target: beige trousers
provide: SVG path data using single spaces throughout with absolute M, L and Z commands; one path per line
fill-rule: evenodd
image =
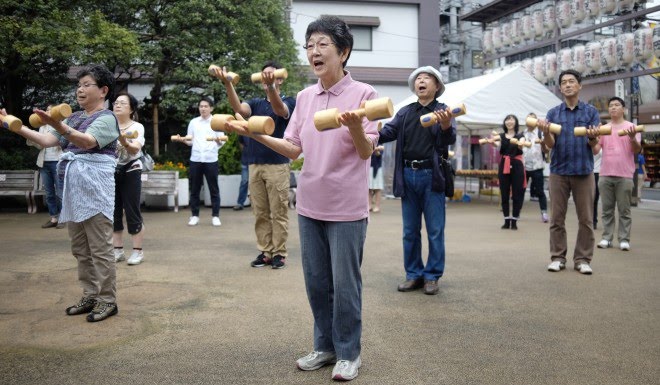
M 288 237 L 288 225 L 289 179 L 290 168 L 288 164 L 250 164 L 249 169 L 249 181 L 250 201 L 255 219 L 255 230 L 258 250 L 268 257 L 279 255 L 285 258 L 288 254 L 286 244 Z

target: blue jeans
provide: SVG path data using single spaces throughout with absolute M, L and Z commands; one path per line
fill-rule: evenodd
M 244 205 L 247 197 L 249 180 L 249 167 L 245 164 L 241 164 L 241 180 L 240 184 L 238 197 L 237 201 L 237 205 L 242 206 Z
M 42 168 L 40 170 L 40 175 L 42 179 L 44 188 L 46 192 L 46 202 L 50 217 L 57 217 L 61 210 L 61 198 L 57 194 L 56 184 L 58 183 L 57 170 L 57 161 L 45 161 Z
M 437 192 L 431 191 L 432 181 L 432 169 L 422 169 L 414 170 L 405 166 L 404 171 L 404 195 L 402 199 L 403 233 L 404 266 L 406 271 L 406 280 L 413 280 L 421 278 L 425 280 L 436 280 L 443 276 L 445 260 L 444 229 L 445 225 L 445 197 L 444 192 Z M 421 253 L 422 249 L 421 238 L 421 222 L 422 214 L 424 214 L 429 246 L 429 253 L 426 266 L 424 266 Z
M 347 222 L 327 222 L 298 215 L 301 253 L 303 270 L 307 294 L 314 319 L 314 351 L 335 352 L 339 360 L 354 360 L 361 354 L 361 322 L 362 284 L 360 268 L 362 260 L 367 227 L 367 219 Z
M 209 188 L 212 206 L 212 216 L 219 216 L 220 200 L 218 180 L 219 168 L 217 162 L 198 162 L 190 161 L 189 175 L 191 187 L 190 194 L 190 207 L 193 216 L 199 216 L 200 194 L 201 188 L 203 184 L 203 178 L 206 178 L 207 184 Z

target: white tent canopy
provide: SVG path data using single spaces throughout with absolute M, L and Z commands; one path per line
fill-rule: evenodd
M 517 116 L 523 126 L 525 117 L 531 112 L 536 113 L 539 118 L 543 118 L 551 108 L 561 103 L 561 100 L 535 79 L 522 69 L 517 67 L 486 75 L 471 78 L 446 84 L 446 91 L 437 99 L 451 107 L 464 102 L 467 111 L 465 115 L 456 118 L 459 131 L 488 130 L 501 126 L 506 115 L 513 114 Z M 394 106 L 395 113 L 401 108 L 418 100 L 415 94 Z

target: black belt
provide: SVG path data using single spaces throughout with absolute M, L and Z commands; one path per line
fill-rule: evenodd
M 421 169 L 429 169 L 433 168 L 433 163 L 431 159 L 426 159 L 422 160 L 404 160 L 404 164 L 405 166 L 414 170 Z

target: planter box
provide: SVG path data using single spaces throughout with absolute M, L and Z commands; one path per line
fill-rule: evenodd
M 174 208 L 174 197 L 171 195 L 167 196 L 151 195 L 143 195 L 145 206 L 150 207 L 161 207 Z M 179 178 L 178 181 L 178 196 L 179 206 L 189 206 L 189 178 Z
M 241 179 L 240 173 L 235 175 L 219 175 L 218 180 L 220 195 L 220 207 L 232 207 L 236 205 L 238 197 Z M 205 206 L 211 207 L 211 200 L 207 182 L 204 178 L 203 198 Z M 250 204 L 248 196 L 245 204 L 246 206 Z M 249 197 L 249 190 L 248 195 Z

